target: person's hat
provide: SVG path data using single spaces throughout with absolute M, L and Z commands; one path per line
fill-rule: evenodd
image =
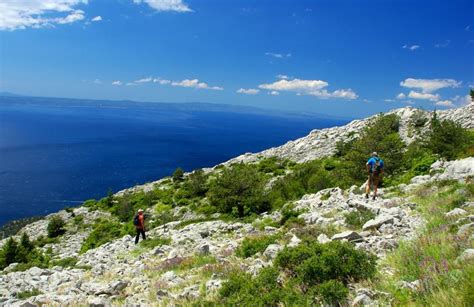
M 377 152 L 374 151 L 372 154 L 372 156 L 378 156 Z
M 142 213 L 144 211 L 142 209 L 138 209 L 138 213 Z

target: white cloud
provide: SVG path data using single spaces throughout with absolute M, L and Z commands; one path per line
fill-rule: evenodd
M 101 16 L 97 16 L 93 18 L 92 17 L 91 21 L 96 22 L 102 21 L 102 17 Z
M 423 93 L 430 93 L 443 88 L 455 88 L 459 87 L 461 83 L 453 79 L 418 79 L 408 78 L 403 81 L 401 81 L 400 86 L 408 88 L 414 88 L 421 89 Z
M 149 6 L 157 11 L 171 11 L 184 13 L 185 12 L 192 12 L 193 10 L 185 3 L 181 0 L 133 0 L 134 3 L 137 4 L 145 3 L 149 5 Z
M 454 101 L 458 104 L 462 106 L 471 104 L 472 102 L 471 97 L 470 95 L 460 96 L 458 95 L 452 98 L 453 102 Z
M 312 91 L 308 93 L 308 95 L 315 96 L 322 99 L 337 98 L 348 99 L 353 100 L 351 99 L 356 99 L 359 97 L 358 96 L 353 90 L 349 89 L 344 89 L 336 90 L 333 92 L 328 92 L 328 91 L 324 89 L 322 90 Z
M 465 27 L 465 31 L 470 31 L 471 25 L 468 25 Z
M 403 93 L 399 93 L 396 97 L 398 99 L 405 99 L 406 97 L 407 96 Z
M 84 12 L 76 7 L 82 4 L 87 4 L 89 0 L 33 0 L 21 1 L 8 0 L 0 2 L 0 30 L 10 30 L 25 29 L 29 27 L 36 28 L 51 26 L 58 24 L 67 24 L 76 22 L 84 19 Z
M 312 91 L 316 91 L 328 86 L 328 84 L 326 81 L 318 80 L 301 80 L 296 78 L 292 80 L 281 79 L 273 83 L 267 84 L 262 84 L 257 87 L 267 90 L 284 91 L 292 91 L 296 92 L 305 93 Z
M 450 40 L 447 40 L 443 43 L 438 43 L 434 45 L 437 48 L 444 48 L 449 46 L 450 42 Z
M 394 102 L 397 100 L 391 99 L 384 99 L 385 102 Z
M 281 79 L 286 79 L 284 80 L 290 79 L 290 77 L 286 75 L 280 74 L 279 73 L 276 77 L 276 78 Z
M 403 49 L 407 49 L 411 51 L 414 51 L 420 48 L 420 46 L 418 45 L 406 45 L 402 46 Z
M 254 95 L 259 93 L 261 91 L 257 89 L 247 89 L 241 88 L 235 92 L 237 92 L 237 93 L 250 95 Z
M 100 79 L 96 79 L 92 82 L 95 84 L 102 84 L 102 81 Z
M 270 95 L 276 96 L 280 94 L 278 91 L 271 91 L 267 93 Z
M 151 77 L 146 77 L 148 78 L 144 78 L 134 81 L 134 83 L 145 83 L 152 82 L 153 80 L 153 78 Z
M 292 54 L 290 53 L 284 54 L 280 53 L 266 52 L 265 54 L 266 56 L 270 56 L 276 58 L 288 58 L 292 56 Z
M 117 81 L 113 81 L 112 84 L 112 85 L 116 85 L 119 86 L 123 84 L 120 80 L 115 80 Z
M 436 101 L 440 100 L 440 98 L 439 94 L 422 93 L 414 91 L 410 91 L 408 95 L 408 97 L 415 99 L 420 99 L 425 100 Z
M 171 81 L 169 80 L 158 78 L 154 78 L 153 81 L 155 83 L 159 83 L 161 85 L 166 85 L 171 83 Z
M 273 83 L 267 84 L 262 84 L 258 86 L 260 89 L 264 89 L 270 91 L 276 91 L 278 92 L 283 91 L 296 92 L 297 95 L 309 95 L 317 97 L 323 99 L 334 98 L 351 99 L 355 99 L 359 96 L 351 89 L 339 89 L 332 92 L 327 91 L 325 88 L 329 85 L 328 82 L 321 80 L 303 80 L 295 78 L 291 80 L 287 79 L 281 79 Z
M 214 86 L 210 86 L 206 83 L 205 82 L 201 82 L 197 79 L 184 79 L 186 80 L 179 81 L 175 81 L 171 82 L 171 86 L 176 86 L 194 88 L 201 89 L 216 90 L 220 91 L 224 89 L 222 87 Z
M 442 101 L 438 101 L 434 104 L 438 106 L 449 107 L 454 107 L 454 103 L 453 105 L 452 101 L 448 100 L 444 100 Z
M 125 86 L 137 86 L 140 85 L 134 82 L 129 82 L 125 84 L 127 85 Z

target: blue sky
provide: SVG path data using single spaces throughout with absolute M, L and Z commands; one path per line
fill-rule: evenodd
M 311 1 L 131 0 L 37 0 L 22 1 L 6 0 L 0 2 L 0 90 L 29 95 L 101 99 L 127 99 L 164 102 L 207 102 L 249 105 L 266 108 L 316 112 L 337 115 L 358 117 L 408 105 L 422 107 L 426 109 L 454 107 L 467 103 L 467 94 L 474 81 L 474 1 L 373 1 L 341 0 Z

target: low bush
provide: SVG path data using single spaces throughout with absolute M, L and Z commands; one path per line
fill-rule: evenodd
M 35 296 L 42 294 L 42 292 L 35 288 L 34 289 L 25 291 L 21 291 L 16 294 L 16 298 L 22 300 Z
M 81 247 L 80 252 L 84 254 L 87 250 L 96 248 L 106 243 L 122 236 L 128 233 L 122 224 L 115 222 L 112 220 L 105 220 L 99 219 L 93 226 L 93 230 L 89 235 L 84 241 Z M 133 225 L 130 227 L 133 228 Z
M 57 216 L 53 216 L 50 220 L 48 224 L 47 229 L 48 237 L 50 238 L 54 238 L 62 235 L 66 232 L 65 227 L 65 223 L 63 219 L 61 217 Z
M 236 255 L 243 258 L 247 258 L 254 255 L 259 252 L 263 252 L 270 244 L 274 244 L 280 237 L 279 233 L 274 235 L 266 235 L 250 237 L 246 237 L 236 251 Z
M 374 218 L 375 216 L 376 215 L 369 210 L 367 209 L 358 209 L 345 214 L 345 222 L 347 225 L 352 227 L 356 229 L 360 229 L 366 222 Z
M 319 305 L 323 303 L 337 305 L 344 305 L 348 292 L 347 283 L 355 281 L 359 281 L 373 276 L 375 272 L 375 257 L 364 252 L 356 250 L 351 244 L 337 241 L 322 245 L 312 241 L 304 241 L 298 247 L 286 248 L 279 253 L 273 265 L 262 269 L 256 277 L 244 272 L 236 271 L 232 273 L 219 291 L 220 303 L 224 305 L 281 306 L 302 306 Z

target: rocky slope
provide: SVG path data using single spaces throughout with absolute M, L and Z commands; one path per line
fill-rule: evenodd
M 414 237 L 425 222 L 415 209 L 417 205 L 405 196 L 401 197 L 393 191 L 410 192 L 427 183 L 448 179 L 463 181 L 474 175 L 474 157 L 461 160 L 448 162 L 437 162 L 432 165 L 431 175 L 419 176 L 412 179 L 410 184 L 381 192 L 382 198 L 368 201 L 362 196 L 358 187 L 354 186 L 347 190 L 332 188 L 304 196 L 293 205 L 303 213 L 298 216 L 306 221 L 303 229 L 292 229 L 287 232 L 281 228 L 267 225 L 270 221 L 278 222 L 281 217 L 281 212 L 265 213 L 252 223 L 228 222 L 217 219 L 210 221 L 199 221 L 199 216 L 190 211 L 182 215 L 183 221 L 171 222 L 148 231 L 149 239 L 158 238 L 167 239 L 166 244 L 149 249 L 135 245 L 132 237 L 127 235 L 81 254 L 79 248 L 92 229 L 73 226 L 75 217 L 82 216 L 86 225 L 101 217 L 110 218 L 108 213 L 90 210 L 85 207 L 76 208 L 71 212 L 61 211 L 24 227 L 17 236 L 25 232 L 33 239 L 41 235 L 46 236 L 47 221 L 54 215 L 60 215 L 71 227 L 58 243 L 45 244 L 43 250 L 52 249 L 54 259 L 76 257 L 78 261 L 74 268 L 65 268 L 58 266 L 46 269 L 34 267 L 22 272 L 13 272 L 14 264 L 8 266 L 0 276 L 0 306 L 26 306 L 46 304 L 89 304 L 94 305 L 127 304 L 186 304 L 195 300 L 214 297 L 225 279 L 225 272 L 237 267 L 255 275 L 262 268 L 270 265 L 278 252 L 285 246 L 294 246 L 300 243 L 301 231 L 319 231 L 318 241 L 347 240 L 354 243 L 356 247 L 375 253 L 382 259 L 403 240 L 409 240 Z M 368 119 L 352 122 L 345 126 L 313 131 L 306 137 L 260 153 L 240 156 L 226 163 L 241 161 L 252 162 L 262 156 L 280 156 L 300 162 L 332 154 L 337 141 L 358 133 L 368 123 Z M 265 251 L 244 259 L 236 256 L 235 251 L 245 237 L 281 233 L 281 239 L 267 247 Z M 473 128 L 474 105 L 470 105 L 465 108 L 439 112 L 440 117 L 454 119 L 465 127 Z M 411 141 L 417 136 L 410 131 L 408 123 L 417 114 L 428 117 L 428 113 L 409 108 L 392 111 L 401 117 L 401 134 L 406 141 Z M 351 293 L 354 305 L 372 304 L 383 294 L 354 283 Z M 473 204 L 466 203 L 463 208 L 451 213 L 461 223 L 465 224 L 463 230 L 471 233 L 474 227 Z M 346 224 L 345 215 L 355 210 L 367 210 L 374 216 L 358 230 Z M 150 190 L 163 180 L 130 189 L 126 192 Z M 37 295 L 22 300 L 16 297 L 18 293 L 35 290 Z

